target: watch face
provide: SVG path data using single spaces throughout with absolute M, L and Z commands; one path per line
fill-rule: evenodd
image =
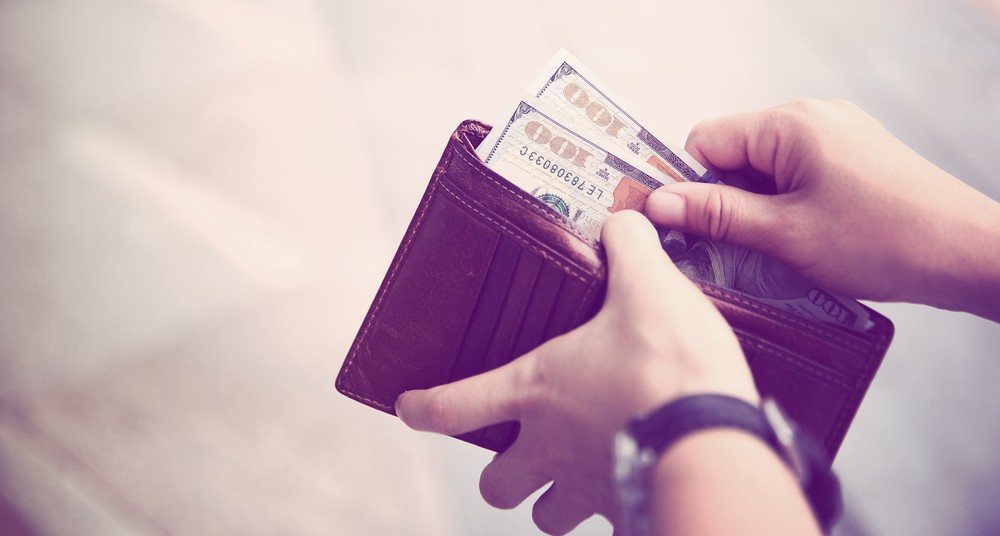
M 618 433 L 614 440 L 614 476 L 619 483 L 631 479 L 656 463 L 657 457 L 656 451 L 651 448 L 642 448 L 631 434 L 627 430 Z
M 630 475 L 638 461 L 638 446 L 632 436 L 626 431 L 621 431 L 614 437 L 614 472 L 616 480 L 619 482 Z
M 789 421 L 773 398 L 768 397 L 763 400 L 762 405 L 762 410 L 767 421 L 779 442 L 787 447 L 791 447 L 794 437 L 794 429 Z
M 625 534 L 640 536 L 649 535 L 650 509 L 649 497 L 652 479 L 652 468 L 657 458 L 657 452 L 650 448 L 641 448 L 629 431 L 625 430 L 617 434 L 614 441 L 614 471 Z

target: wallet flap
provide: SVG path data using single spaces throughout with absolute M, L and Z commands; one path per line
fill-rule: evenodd
M 763 396 L 773 396 L 794 422 L 810 431 L 832 459 L 838 450 L 869 386 L 893 337 L 894 327 L 887 318 L 868 308 L 872 325 L 864 332 L 808 320 L 777 308 L 762 304 L 740 294 L 698 281 L 699 287 L 713 302 L 736 333 L 752 372 L 759 391 Z

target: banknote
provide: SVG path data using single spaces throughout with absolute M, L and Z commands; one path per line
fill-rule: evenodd
M 870 315 L 857 301 L 832 293 L 818 286 L 801 276 L 785 263 L 767 255 L 735 245 L 711 241 L 695 235 L 672 230 L 661 240 L 664 250 L 681 271 L 691 279 L 708 282 L 717 286 L 749 296 L 755 300 L 803 317 L 864 331 L 871 326 Z
M 624 102 L 614 92 L 580 61 L 565 49 L 560 49 L 526 90 L 564 115 L 588 126 L 584 135 L 599 134 L 601 141 L 609 143 L 613 148 L 626 151 L 666 174 L 675 181 L 717 182 L 716 178 L 695 159 L 682 150 L 673 151 L 624 109 Z
M 638 166 L 600 146 L 577 132 L 580 127 L 563 118 L 556 118 L 561 114 L 530 95 L 525 94 L 515 99 L 509 108 L 513 110 L 502 124 L 498 124 L 477 148 L 477 153 L 489 167 L 531 195 L 543 201 L 593 239 L 599 239 L 601 226 L 611 213 L 624 209 L 643 210 L 648 193 L 664 184 Z
M 541 95 L 555 95 L 547 99 L 522 94 L 507 107 L 509 111 L 477 148 L 477 153 L 489 167 L 525 191 L 544 202 L 595 240 L 599 238 L 601 226 L 611 213 L 625 209 L 643 211 L 646 199 L 651 192 L 671 180 L 716 181 L 702 169 L 669 161 L 670 149 L 655 151 L 660 142 L 641 145 L 643 139 L 656 140 L 612 99 L 608 90 L 595 84 L 595 78 L 579 76 L 587 69 L 562 50 L 553 61 L 560 62 L 556 71 L 542 77 L 547 80 L 564 79 L 561 86 L 550 83 Z M 857 302 L 824 290 L 800 276 L 783 262 L 747 248 L 713 241 L 674 230 L 661 229 L 662 244 L 670 257 L 685 274 L 694 279 L 708 282 L 803 317 L 864 331 L 871 326 L 870 314 Z M 600 110 L 592 112 L 597 122 L 565 95 L 576 96 L 585 82 L 588 95 L 600 95 Z M 653 157 L 663 157 L 668 167 L 649 160 Z M 567 57 L 576 63 L 567 64 Z

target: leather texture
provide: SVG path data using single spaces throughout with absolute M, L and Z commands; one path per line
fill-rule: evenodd
M 594 315 L 602 304 L 606 281 L 605 259 L 600 244 L 581 233 L 539 201 L 487 168 L 474 151 L 491 128 L 477 121 L 466 121 L 453 133 L 336 380 L 337 389 L 347 396 L 393 415 L 395 398 L 404 391 L 429 388 L 496 368 L 548 340 L 576 328 Z M 872 311 L 873 327 L 863 333 L 807 320 L 708 284 L 698 283 L 732 326 L 739 339 L 762 396 L 771 394 L 793 420 L 817 439 L 832 461 L 891 340 L 894 328 L 888 319 Z M 517 423 L 504 423 L 458 437 L 494 451 L 503 451 L 517 436 Z

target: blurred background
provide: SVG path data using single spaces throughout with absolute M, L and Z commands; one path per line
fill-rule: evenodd
M 478 474 L 491 454 L 458 441 L 409 431 L 396 420 L 336 394 L 334 378 L 452 129 L 465 117 L 493 121 L 516 86 L 526 84 L 559 46 L 567 47 L 625 96 L 648 127 L 680 148 L 690 127 L 704 118 L 769 106 L 800 96 L 851 98 L 921 153 L 995 199 L 1000 198 L 1000 0 L 979 0 L 603 2 L 328 1 L 302 0 L 0 0 L 0 535 L 209 534 L 478 535 L 538 534 L 530 519 L 530 502 L 512 512 L 492 510 L 478 496 Z M 849 513 L 840 534 L 1000 534 L 1000 406 L 994 398 L 1000 375 L 1000 327 L 971 316 L 904 304 L 875 305 L 896 323 L 897 336 L 837 459 Z M 606 522 L 592 519 L 577 534 L 611 534 Z

